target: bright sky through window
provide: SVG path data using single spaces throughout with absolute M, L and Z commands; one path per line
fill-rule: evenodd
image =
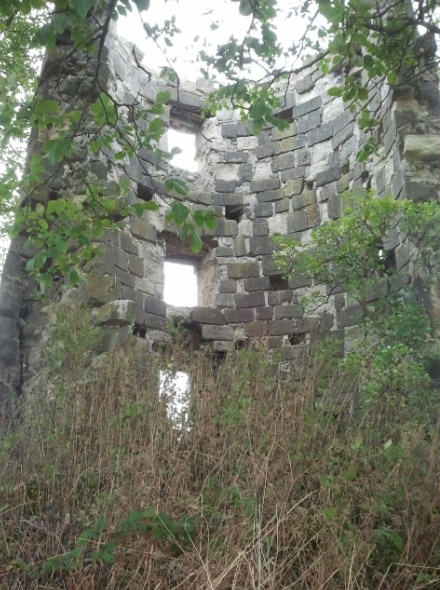
M 197 279 L 194 266 L 190 264 L 185 264 L 173 262 L 165 262 L 165 277 L 164 300 L 168 304 L 181 307 L 193 307 L 197 305 Z

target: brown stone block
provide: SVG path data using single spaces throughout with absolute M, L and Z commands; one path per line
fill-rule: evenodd
M 245 332 L 248 337 L 256 337 L 260 338 L 266 336 L 268 332 L 267 322 L 263 321 L 255 321 L 250 323 L 245 326 Z

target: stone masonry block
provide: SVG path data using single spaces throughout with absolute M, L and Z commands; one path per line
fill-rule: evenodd
M 268 331 L 269 335 L 273 336 L 294 334 L 296 329 L 296 322 L 290 319 L 282 319 L 278 320 L 268 321 Z
M 146 296 L 144 303 L 144 310 L 149 313 L 160 316 L 165 317 L 166 313 L 166 307 L 167 307 L 165 302 L 155 297 L 151 296 Z
M 235 123 L 227 123 L 222 125 L 222 136 L 225 138 L 233 138 L 237 137 L 237 124 Z
M 278 267 L 272 255 L 264 255 L 262 259 L 262 271 L 263 275 L 268 276 L 281 276 L 283 273 Z
M 232 341 L 234 338 L 234 332 L 232 327 L 226 325 L 222 326 L 216 325 L 202 324 L 202 338 L 206 340 L 213 340 Z
M 304 185 L 304 177 L 299 177 L 299 178 L 288 180 L 285 185 L 284 190 L 284 194 L 287 198 L 295 195 L 299 195 L 303 191 Z
M 249 155 L 248 153 L 244 152 L 225 152 L 224 157 L 225 162 L 228 163 L 245 163 L 248 161 Z
M 249 278 L 244 280 L 244 287 L 247 292 L 251 292 L 264 290 L 268 290 L 270 287 L 270 281 L 268 277 L 258 277 L 256 278 Z
M 250 338 L 254 337 L 259 338 L 266 336 L 268 333 L 268 325 L 266 321 L 255 321 L 250 323 L 245 326 L 245 334 Z
M 312 190 L 304 193 L 300 195 L 293 196 L 291 200 L 293 210 L 297 210 L 309 206 L 316 204 L 316 190 Z
M 256 307 L 265 306 L 265 297 L 263 292 L 259 291 L 260 292 L 246 293 L 239 293 L 235 294 L 235 299 L 237 309 L 238 308 Z
M 259 203 L 255 206 L 254 211 L 255 215 L 257 218 L 266 217 L 271 217 L 273 214 L 273 203 L 271 202 L 266 202 L 264 203 Z
M 219 293 L 216 295 L 215 302 L 216 306 L 220 308 L 233 308 L 235 305 L 234 297 L 233 294 L 229 293 Z
M 250 185 L 250 190 L 255 193 L 260 192 L 276 189 L 280 187 L 280 181 L 277 175 L 270 178 L 252 181 Z
M 307 135 L 308 145 L 311 146 L 324 141 L 332 137 L 333 135 L 333 126 L 332 122 L 330 122 L 311 130 Z
M 232 263 L 227 265 L 228 271 L 228 277 L 231 279 L 236 279 L 258 277 L 259 275 L 259 268 L 257 262 L 240 262 L 238 263 Z
M 276 214 L 285 212 L 289 211 L 289 205 L 290 203 L 289 198 L 286 197 L 281 200 L 274 203 L 275 213 Z
M 250 245 L 250 251 L 252 255 L 264 255 L 273 253 L 274 249 L 274 245 L 271 237 L 253 237 L 249 239 Z
M 294 304 L 292 305 L 279 305 L 274 307 L 274 320 L 283 319 L 297 319 L 302 318 L 304 314 L 304 310 L 302 306 Z
M 293 295 L 291 289 L 285 289 L 283 290 L 270 292 L 268 295 L 268 304 L 274 306 L 278 306 L 284 303 L 291 303 Z
M 244 195 L 240 194 L 219 193 L 221 194 L 213 194 L 213 201 L 214 205 L 219 206 L 242 206 L 249 199 L 244 200 Z
M 131 231 L 134 236 L 140 239 L 155 243 L 156 241 L 156 230 L 153 225 L 143 220 L 136 217 L 131 216 L 130 221 Z
M 268 143 L 258 146 L 255 150 L 255 154 L 258 159 L 261 159 L 274 156 L 280 153 L 280 143 L 272 142 Z
M 362 318 L 362 310 L 359 305 L 349 307 L 337 312 L 336 316 L 337 320 L 337 327 L 341 329 L 357 324 Z
M 273 158 L 271 166 L 274 173 L 283 170 L 293 168 L 295 167 L 295 153 L 290 152 L 279 155 Z
M 253 321 L 255 317 L 254 309 L 246 308 L 239 309 L 228 309 L 224 311 L 225 318 L 228 323 L 242 323 Z
M 410 160 L 427 161 L 440 160 L 440 135 L 407 135 L 404 139 L 404 143 L 403 156 Z
M 278 190 L 273 190 L 265 191 L 257 193 L 257 198 L 258 202 L 271 202 L 278 201 L 284 198 L 284 191 L 281 189 L 276 189 Z
M 218 220 L 216 228 L 212 232 L 212 236 L 227 237 L 235 237 L 238 233 L 238 226 L 236 221 L 222 218 Z M 211 231 L 204 232 L 211 234 Z
M 148 313 L 144 313 L 144 326 L 149 328 L 158 330 L 165 331 L 167 327 L 167 323 L 166 318 Z
M 318 206 L 314 205 L 297 210 L 290 214 L 288 218 L 288 232 L 293 233 L 303 231 L 311 228 L 315 226 L 319 223 L 319 211 Z
M 224 324 L 224 319 L 223 315 L 220 310 L 214 308 L 204 307 L 195 307 L 192 311 L 191 317 L 192 321 L 210 324 L 220 325 Z
M 233 180 L 229 180 L 215 179 L 215 190 L 220 193 L 234 193 L 238 185 L 238 181 Z
M 311 99 L 296 106 L 293 110 L 292 116 L 295 119 L 313 111 L 320 108 L 322 104 L 322 100 L 320 96 L 318 96 Z
M 235 293 L 237 289 L 237 284 L 235 280 L 231 279 L 224 279 L 220 281 L 219 288 L 219 292 L 222 293 Z M 257 274 L 258 272 L 258 267 L 257 269 Z M 233 265 L 228 265 L 231 266 Z
M 268 320 L 272 319 L 273 315 L 273 308 L 268 306 L 264 306 L 266 307 L 260 307 L 256 308 L 256 319 L 259 320 Z
M 333 167 L 318 173 L 316 176 L 316 186 L 318 187 L 330 183 L 330 182 L 338 180 L 341 174 L 340 173 L 339 167 Z
M 134 306 L 134 302 L 130 300 L 118 300 L 103 305 L 95 310 L 94 321 L 96 325 L 117 325 L 121 326 L 133 323 L 135 314 Z
M 269 235 L 269 228 L 267 219 L 263 218 L 260 218 L 255 220 L 252 225 L 252 235 L 255 237 L 264 237 Z
M 297 122 L 298 130 L 299 134 L 306 133 L 312 130 L 317 128 L 321 123 L 321 113 L 318 109 L 305 115 L 300 118 Z

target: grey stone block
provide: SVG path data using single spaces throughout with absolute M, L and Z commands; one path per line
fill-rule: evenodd
M 292 180 L 288 180 L 284 188 L 284 193 L 286 197 L 291 197 L 291 196 L 300 194 L 303 190 L 304 186 L 304 177 L 300 177 Z
M 275 213 L 276 214 L 285 212 L 289 211 L 289 208 L 290 202 L 289 198 L 286 197 L 281 200 L 274 203 Z
M 238 263 L 232 263 L 227 265 L 229 279 L 236 279 L 258 277 L 259 275 L 259 270 L 257 262 L 240 262 Z
M 245 152 L 227 152 L 229 151 L 225 152 L 224 157 L 225 162 L 230 163 L 244 163 L 248 162 L 249 154 Z
M 290 152 L 286 153 L 280 155 L 273 158 L 271 166 L 273 173 L 283 170 L 295 167 L 295 154 Z M 278 187 L 273 187 L 276 188 Z
M 143 259 L 137 256 L 128 254 L 128 271 L 136 275 L 141 278 L 145 276 L 145 272 L 144 261 Z
M 235 280 L 231 279 L 224 279 L 220 281 L 219 286 L 219 292 L 222 293 L 235 293 L 237 289 L 237 284 Z M 257 271 L 258 273 L 258 269 L 257 267 Z
M 271 142 L 258 146 L 255 151 L 255 154 L 258 159 L 261 159 L 274 156 L 280 153 L 280 142 Z
M 132 235 L 140 239 L 148 241 L 154 243 L 156 242 L 156 230 L 153 225 L 143 220 L 136 217 L 130 216 L 130 224 Z
M 219 206 L 241 206 L 245 203 L 244 195 L 240 194 L 232 194 L 224 193 L 216 194 L 216 192 L 213 196 L 213 201 L 214 205 Z
M 267 202 L 265 203 L 259 203 L 255 206 L 254 211 L 255 215 L 257 218 L 262 217 L 271 217 L 273 214 L 273 203 L 271 202 Z
M 191 317 L 192 321 L 197 322 L 203 323 L 220 325 L 224 324 L 224 319 L 223 315 L 220 310 L 214 308 L 204 307 L 195 307 L 192 311 Z
M 279 305 L 274 307 L 274 320 L 283 319 L 295 319 L 302 318 L 304 314 L 304 308 L 300 305 L 295 304 L 291 305 Z
M 269 235 L 269 228 L 267 219 L 261 218 L 255 220 L 252 225 L 252 235 L 256 237 L 264 237 Z
M 311 228 L 315 226 L 319 223 L 319 209 L 317 205 L 312 205 L 295 211 L 288 216 L 288 232 L 291 233 L 300 232 Z
M 341 199 L 340 197 L 335 195 L 336 196 L 331 196 L 328 200 L 328 205 L 327 203 L 328 211 L 328 215 L 330 219 L 336 219 L 340 217 L 342 212 L 342 204 Z
M 313 280 L 303 274 L 299 273 L 294 273 L 289 277 L 288 282 L 289 288 L 293 289 L 297 289 L 310 286 L 313 284 Z
M 337 327 L 341 329 L 358 324 L 362 317 L 362 311 L 361 306 L 357 305 L 349 307 L 337 312 L 336 316 L 337 320 Z
M 290 319 L 283 319 L 279 320 L 268 321 L 268 332 L 270 336 L 285 335 L 294 334 L 296 329 L 296 322 Z
M 225 138 L 233 138 L 237 137 L 237 124 L 235 123 L 227 123 L 222 125 L 222 136 Z
M 233 257 L 234 253 L 233 248 L 229 247 L 219 247 L 215 249 L 215 255 L 217 258 L 226 257 Z
M 273 190 L 265 191 L 257 193 L 257 198 L 258 202 L 272 202 L 277 201 L 283 199 L 284 195 L 284 193 L 282 189 L 276 189 L 278 190 Z
M 303 116 L 297 120 L 298 134 L 306 133 L 320 126 L 321 122 L 321 112 L 317 110 L 307 114 Z
M 127 232 L 123 231 L 120 234 L 120 241 L 122 249 L 129 253 L 133 254 L 138 255 L 138 247 L 131 236 L 127 233 Z
M 341 174 L 339 168 L 340 167 L 333 167 L 318 173 L 316 176 L 316 186 L 318 187 L 330 183 L 330 182 L 338 180 Z
M 234 253 L 236 257 L 248 256 L 250 252 L 249 246 L 248 239 L 243 236 L 243 235 L 237 237 L 233 239 L 233 247 Z
M 293 295 L 291 289 L 285 289 L 283 290 L 270 292 L 268 295 L 268 304 L 274 306 L 278 306 L 284 303 L 291 303 Z
M 333 135 L 333 126 L 332 122 L 330 122 L 311 130 L 307 135 L 308 145 L 311 146 L 324 141 L 332 137 Z
M 145 313 L 144 318 L 144 326 L 150 328 L 158 330 L 165 331 L 167 327 L 167 323 L 166 318 L 156 315 Z
M 252 292 L 264 290 L 268 290 L 270 287 L 270 281 L 268 277 L 258 277 L 256 278 L 249 278 L 244 280 L 244 287 L 247 292 Z
M 290 169 L 284 170 L 280 172 L 280 177 L 282 182 L 285 182 L 292 179 L 300 178 L 304 178 L 305 176 L 305 169 L 304 165 L 299 167 L 295 167 Z
M 304 193 L 300 195 L 293 196 L 291 200 L 293 210 L 296 210 L 316 204 L 316 190 L 312 190 Z
M 273 315 L 273 308 L 268 306 L 264 306 L 266 307 L 260 307 L 256 308 L 256 319 L 259 320 L 268 320 L 272 319 Z
M 240 309 L 228 309 L 224 311 L 225 318 L 228 323 L 242 323 L 253 321 L 255 318 L 255 314 L 254 309 L 244 308 Z
M 165 317 L 166 313 L 166 307 L 167 307 L 165 302 L 155 297 L 151 296 L 146 296 L 144 303 L 144 309 L 147 313 L 151 313 L 151 314 Z
M 236 189 L 238 185 L 238 182 L 234 180 L 227 180 L 229 181 L 219 179 L 215 179 L 214 186 L 215 184 L 215 189 L 217 192 L 224 193 L 233 193 Z
M 271 237 L 253 237 L 249 239 L 250 245 L 250 253 L 256 256 L 265 254 L 264 255 L 273 253 L 274 249 L 274 245 Z
M 268 327 L 267 322 L 263 321 L 255 321 L 250 323 L 245 326 L 245 334 L 250 338 L 262 338 L 268 334 Z
M 229 293 L 218 293 L 216 296 L 215 302 L 217 307 L 222 308 L 227 308 L 234 307 L 235 303 L 233 294 Z
M 238 172 L 240 181 L 243 182 L 251 181 L 253 176 L 253 167 L 251 163 L 244 163 L 239 165 L 239 169 Z
M 265 306 L 266 302 L 265 301 L 265 297 L 264 293 L 260 291 L 261 292 L 245 293 L 235 293 L 235 298 L 236 308 L 249 307 L 254 307 Z
M 272 255 L 264 255 L 262 258 L 262 271 L 263 275 L 268 276 L 281 276 L 283 273 L 278 267 Z
M 219 340 L 232 341 L 234 338 L 234 332 L 232 327 L 226 325 L 222 326 L 214 325 L 202 324 L 202 338 L 206 340 Z
M 268 191 L 274 189 L 278 189 L 280 186 L 280 181 L 278 176 L 272 176 L 270 178 L 252 181 L 250 185 L 250 190 L 255 193 L 259 192 Z
M 300 104 L 294 107 L 292 115 L 294 119 L 295 119 L 313 111 L 320 108 L 322 104 L 322 100 L 320 96 L 317 96 L 308 101 Z
M 238 233 L 238 225 L 236 221 L 222 218 L 218 220 L 215 230 L 213 230 L 212 235 L 216 236 L 225 237 L 235 237 Z

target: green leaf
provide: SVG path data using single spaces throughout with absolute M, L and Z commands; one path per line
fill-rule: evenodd
M 353 469 L 349 468 L 342 474 L 342 478 L 346 481 L 353 481 L 357 476 L 356 471 Z
M 166 178 L 164 185 L 165 191 L 170 193 L 175 192 L 182 196 L 186 196 L 188 193 L 188 189 L 186 184 L 183 180 L 176 178 Z
M 333 87 L 329 89 L 328 89 L 327 93 L 329 96 L 338 97 L 342 96 L 343 92 L 343 89 L 338 87 Z
M 188 207 L 177 201 L 175 201 L 171 206 L 170 210 L 169 215 L 170 220 L 174 221 L 178 226 L 183 225 L 187 219 L 189 215 L 189 211 Z
M 80 15 L 81 17 L 85 18 L 90 9 L 92 8 L 94 4 L 94 0 L 74 0 L 73 6 L 77 11 Z
M 248 16 L 252 15 L 253 11 L 252 3 L 248 0 L 241 0 L 239 8 L 239 12 L 244 16 Z
M 134 4 L 135 4 L 139 11 L 145 11 L 149 9 L 150 4 L 150 0 L 133 0 Z
M 47 153 L 48 158 L 50 163 L 54 165 L 62 161 L 64 157 L 69 156 L 72 150 L 73 144 L 71 137 L 61 137 L 61 138 L 45 142 L 43 146 Z
M 203 243 L 201 238 L 199 234 L 194 230 L 190 236 L 190 244 L 191 250 L 195 253 L 197 253 L 201 251 L 203 247 Z

